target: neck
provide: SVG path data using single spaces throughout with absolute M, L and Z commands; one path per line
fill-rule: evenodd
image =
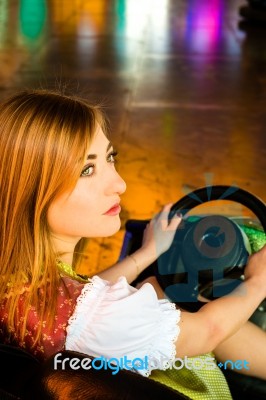
M 74 240 L 69 239 L 65 239 L 54 234 L 51 235 L 53 244 L 56 251 L 60 256 L 59 257 L 63 262 L 69 264 L 71 267 L 73 260 L 73 256 L 75 247 L 78 241 L 77 239 L 72 239 Z

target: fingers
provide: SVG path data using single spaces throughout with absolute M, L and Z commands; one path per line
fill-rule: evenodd
M 145 228 L 142 241 L 142 246 L 146 248 L 150 248 L 153 253 L 156 254 L 156 259 L 163 253 L 168 250 L 172 243 L 175 236 L 175 233 L 182 219 L 181 215 L 175 215 L 169 222 L 169 214 L 173 203 L 169 203 L 163 207 L 161 212 L 156 215 L 147 225 Z
M 161 225 L 163 230 L 176 230 L 181 222 L 182 220 L 182 215 L 180 214 L 176 214 L 170 219 L 170 223 L 169 220 L 169 214 L 173 205 L 173 203 L 169 203 L 165 205 L 162 210 L 159 214 L 158 217 L 158 221 L 160 218 L 161 222 Z
M 174 216 L 171 220 L 168 226 L 168 228 L 172 230 L 176 230 L 180 224 L 182 220 L 182 215 L 179 214 L 179 215 Z

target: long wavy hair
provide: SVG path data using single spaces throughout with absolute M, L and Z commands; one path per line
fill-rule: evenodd
M 40 339 L 43 318 L 51 325 L 56 307 L 57 294 L 60 278 L 56 263 L 57 255 L 52 245 L 47 217 L 47 211 L 52 201 L 63 192 L 74 188 L 81 173 L 87 150 L 98 124 L 103 125 L 102 115 L 98 108 L 90 105 L 82 99 L 44 90 L 23 91 L 0 104 L 0 269 L 0 302 L 4 301 L 8 310 L 8 330 L 15 332 L 22 341 L 25 336 L 27 319 L 30 306 L 37 307 L 40 321 L 35 343 Z M 23 323 L 18 325 L 16 312 L 19 306 L 20 293 L 26 292 L 23 312 L 25 316 Z

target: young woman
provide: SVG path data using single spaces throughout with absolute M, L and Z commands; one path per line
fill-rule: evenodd
M 125 183 L 115 169 L 115 151 L 105 132 L 104 121 L 98 109 L 77 98 L 41 90 L 20 93 L 2 103 L 0 109 L 0 247 L 0 341 L 24 348 L 43 360 L 63 349 L 72 350 L 98 357 L 140 359 L 148 358 L 150 364 L 138 372 L 149 377 L 153 366 L 163 360 L 159 368 L 167 369 L 175 357 L 193 357 L 214 351 L 219 359 L 247 359 L 250 364 L 249 374 L 265 379 L 266 334 L 256 326 L 246 322 L 266 295 L 266 247 L 251 257 L 245 271 L 245 282 L 230 295 L 208 303 L 196 313 L 181 312 L 166 299 L 154 279 L 136 288 L 129 285 L 139 273 L 170 247 L 181 218 L 176 216 L 167 224 L 167 217 L 172 204 L 166 205 L 160 214 L 151 220 L 145 231 L 142 247 L 131 256 L 88 280 L 79 277 L 74 270 L 73 260 L 78 252 L 79 241 L 84 237 L 107 237 L 118 231 L 120 227 L 120 197 L 126 189 Z

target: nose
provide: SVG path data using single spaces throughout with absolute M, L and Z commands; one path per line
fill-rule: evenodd
M 124 193 L 126 189 L 126 184 L 115 168 L 114 167 L 111 171 L 111 175 L 109 176 L 108 183 L 106 190 L 107 194 L 113 194 L 115 193 L 120 195 Z

